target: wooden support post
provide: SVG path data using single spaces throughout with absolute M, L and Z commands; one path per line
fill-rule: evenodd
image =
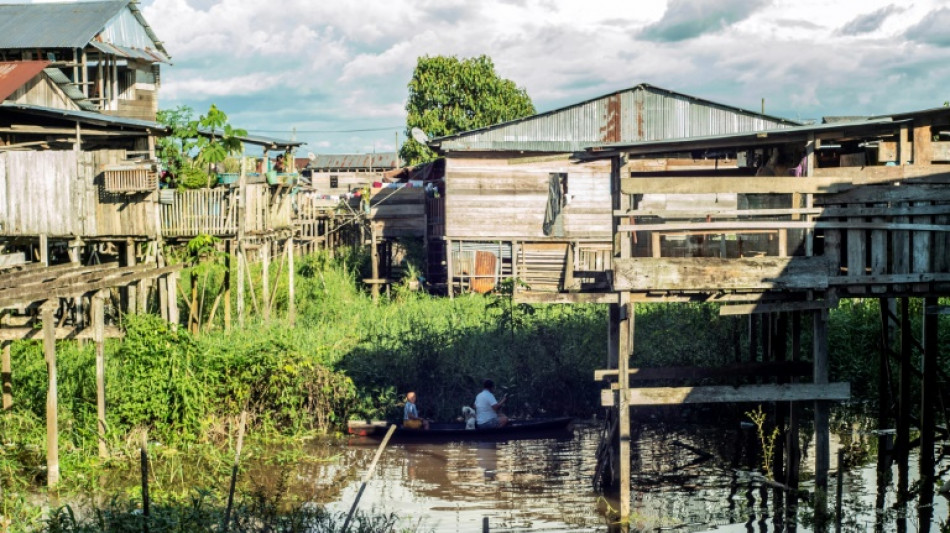
M 261 296 L 263 304 L 263 316 L 264 320 L 270 320 L 270 305 L 267 303 L 270 302 L 270 274 L 269 276 L 271 257 L 271 239 L 265 239 L 262 244 L 260 250 L 262 266 L 262 289 Z
M 49 266 L 49 253 L 48 236 L 45 234 L 41 234 L 39 237 L 39 262 L 46 266 Z
M 11 341 L 2 341 L 2 350 L 0 350 L 0 385 L 2 385 L 2 408 L 5 412 L 13 407 L 12 386 Z
M 43 305 L 41 312 L 44 341 L 44 352 L 48 370 L 48 381 L 46 411 L 47 437 L 47 487 L 53 489 L 59 482 L 60 476 L 58 446 L 58 389 L 55 340 L 55 331 L 56 325 L 54 315 L 56 307 L 56 302 L 50 301 Z
M 898 499 L 902 498 L 906 495 L 909 484 L 908 473 L 908 458 L 909 454 L 911 406 L 910 401 L 911 382 L 913 375 L 911 362 L 913 341 L 911 329 L 909 306 L 909 299 L 905 297 L 900 299 L 900 351 L 898 405 L 898 409 L 896 429 L 896 447 L 898 466 Z
M 291 326 L 295 325 L 296 316 L 295 285 L 294 245 L 294 240 L 292 236 L 287 241 L 286 245 L 287 249 L 288 275 L 288 321 Z
M 921 491 L 918 506 L 921 510 L 932 508 L 933 502 L 935 478 L 934 474 L 935 462 L 934 456 L 935 446 L 935 418 L 937 407 L 937 376 L 940 370 L 938 363 L 939 340 L 938 335 L 938 317 L 936 310 L 938 297 L 925 297 L 924 302 L 923 333 L 922 331 L 924 353 L 923 355 L 920 416 L 920 444 L 919 475 Z M 929 516 L 926 521 L 921 523 L 930 523 Z M 932 313 L 927 311 L 933 309 Z
M 619 331 L 619 345 L 618 349 L 619 361 L 619 371 L 618 382 L 620 389 L 618 406 L 619 412 L 619 430 L 620 496 L 620 518 L 622 522 L 629 518 L 631 503 L 631 434 L 630 401 L 627 392 L 629 388 L 629 377 L 630 357 L 633 351 L 634 324 L 634 304 L 630 302 L 630 293 L 624 292 L 620 294 L 621 320 Z
M 179 272 L 172 272 L 167 278 L 169 297 L 169 321 L 173 329 L 176 330 L 180 322 L 178 303 L 178 284 Z
M 136 313 L 137 289 L 134 284 L 129 284 L 125 290 L 126 300 L 126 313 Z M 128 239 L 125 246 L 125 257 L 124 266 L 131 267 L 136 265 L 136 245 L 135 241 Z
M 96 387 L 97 409 L 97 427 L 99 456 L 103 458 L 109 456 L 106 444 L 105 375 L 105 337 L 104 333 L 105 323 L 104 303 L 108 292 L 101 291 L 92 297 L 91 309 L 96 358 Z
M 371 221 L 370 226 L 371 252 L 371 267 L 372 277 L 374 281 L 371 290 L 374 303 L 378 301 L 380 284 L 378 283 L 380 277 L 378 243 L 377 245 L 377 224 Z
M 794 527 L 797 521 L 797 510 L 800 463 L 801 454 L 799 436 L 799 418 L 796 402 L 790 402 L 788 413 L 788 428 L 786 436 L 786 484 L 793 490 L 786 492 L 786 522 L 790 527 L 789 531 L 795 531 Z M 791 325 L 791 361 L 796 362 L 801 360 L 802 315 L 801 311 L 793 311 Z M 790 381 L 794 383 L 799 382 L 798 378 L 793 376 Z
M 228 332 L 231 330 L 231 288 L 232 278 L 231 273 L 234 260 L 233 253 L 233 240 L 227 239 L 225 244 L 226 256 L 224 279 L 223 283 L 224 287 L 224 323 L 225 331 Z
M 878 428 L 883 429 L 891 427 L 890 407 L 892 399 L 890 381 L 890 369 L 889 360 L 891 349 L 891 321 L 889 317 L 890 299 L 878 298 L 881 332 L 878 359 Z
M 137 306 L 139 314 L 144 314 L 148 312 L 148 304 L 149 282 L 148 278 L 143 278 L 138 283 L 137 296 L 138 301 Z M 147 246 L 147 251 L 143 261 L 145 263 L 153 262 L 157 263 L 156 259 L 158 242 L 156 241 L 150 241 Z
M 161 316 L 163 320 L 168 321 L 169 315 L 168 311 L 170 298 L 175 296 L 168 293 L 168 275 L 163 275 L 158 278 L 159 307 Z M 161 243 L 157 241 L 157 255 L 156 260 L 158 268 L 164 268 L 166 265 L 165 259 L 161 249 Z
M 445 241 L 446 247 L 446 274 L 447 276 L 446 280 L 447 292 L 450 299 L 454 299 L 454 275 L 453 252 L 453 242 L 450 238 Z
M 906 124 L 899 127 L 898 150 L 898 166 L 906 165 L 911 161 L 913 156 L 911 153 L 909 139 L 909 129 Z
M 830 464 L 829 404 L 823 401 L 815 401 L 815 487 L 827 496 L 828 480 L 828 472 Z M 813 312 L 813 345 L 814 383 L 820 385 L 828 384 L 829 363 L 828 358 L 828 310 L 823 309 Z M 826 511 L 822 509 L 822 514 Z
M 241 171 L 239 179 L 238 214 L 238 226 L 236 246 L 237 256 L 237 266 L 238 270 L 237 277 L 237 303 L 236 308 L 239 326 L 243 327 L 245 323 L 245 282 L 246 258 L 244 246 L 245 216 L 247 187 L 246 178 L 246 154 L 242 154 L 241 163 Z M 268 170 L 263 167 L 262 171 Z

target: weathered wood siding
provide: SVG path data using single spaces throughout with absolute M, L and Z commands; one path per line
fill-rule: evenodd
M 515 157 L 511 154 L 478 156 L 467 154 L 463 157 L 448 157 L 446 162 L 445 233 L 447 238 L 524 239 L 561 241 L 572 238 L 602 238 L 609 241 L 611 231 L 610 170 L 609 162 L 572 163 L 565 157 Z M 562 210 L 564 237 L 546 236 L 542 229 L 548 198 L 549 181 L 551 173 L 567 173 L 569 202 Z
M 80 110 L 79 106 L 70 98 L 54 83 L 44 74 L 41 73 L 12 93 L 6 100 L 12 102 L 23 104 L 28 104 L 58 109 L 75 110 Z
M 236 235 L 238 230 L 238 207 L 237 200 L 238 188 L 216 188 L 179 191 L 175 191 L 172 203 L 162 206 L 162 234 L 168 237 L 193 237 L 199 234 L 222 236 Z M 292 228 L 292 204 L 289 189 L 278 189 L 265 184 L 248 184 L 246 188 L 247 194 L 247 201 L 245 205 L 245 232 L 249 235 L 258 235 L 280 230 L 288 230 Z
M 426 231 L 425 192 L 422 187 L 404 187 L 402 188 L 380 188 L 371 190 L 370 211 L 370 218 L 379 228 L 381 237 L 423 237 Z
M 121 163 L 125 158 L 125 150 L 107 150 L 94 152 L 52 151 L 33 151 L 0 153 L 0 236 L 34 236 L 42 234 L 58 237 L 154 236 L 157 232 L 156 192 L 131 195 L 110 194 L 103 191 L 103 169 L 108 165 Z

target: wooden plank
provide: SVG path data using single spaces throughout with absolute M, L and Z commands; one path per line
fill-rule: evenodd
M 826 194 L 814 196 L 814 205 L 876 203 L 889 202 L 905 202 L 922 201 L 945 202 L 950 201 L 950 187 L 932 184 L 910 184 L 905 184 L 901 186 L 883 185 L 869 185 L 833 194 Z
M 805 177 L 730 177 L 701 176 L 695 177 L 621 178 L 621 192 L 625 194 L 700 194 L 723 193 L 754 194 L 828 193 L 842 191 L 853 187 L 852 179 L 840 177 L 809 178 Z
M 791 257 L 787 258 L 758 257 L 735 259 L 705 258 L 648 258 L 614 259 L 613 291 L 702 290 L 714 291 L 740 289 L 770 290 L 793 289 L 822 289 L 827 287 L 829 278 L 833 273 L 829 262 L 824 257 Z
M 807 383 L 789 384 L 778 384 L 725 386 L 643 388 L 628 388 L 625 397 L 630 405 L 673 405 L 711 403 L 744 403 L 810 401 L 846 401 L 850 399 L 850 383 L 811 384 Z M 612 394 L 612 390 L 602 391 L 602 401 L 605 392 Z
M 0 349 L 0 388 L 2 388 L 2 410 L 7 411 L 13 407 L 12 392 L 12 376 L 11 353 L 11 342 L 5 341 Z
M 715 367 L 669 367 L 647 368 L 629 368 L 629 379 L 633 381 L 689 379 L 698 379 L 749 376 L 777 376 L 788 375 L 811 376 L 812 369 L 810 364 L 806 362 L 783 362 L 751 363 L 738 363 Z M 617 379 L 620 372 L 616 369 L 608 369 L 594 371 L 594 381 L 600 381 Z
M 837 308 L 838 304 L 837 298 L 831 298 L 824 300 L 816 300 L 793 302 L 764 303 L 733 305 L 726 305 L 721 307 L 719 312 L 720 316 L 727 316 L 796 311 Z
M 32 327 L 5 327 L 0 329 L 0 341 L 29 340 L 41 339 L 44 330 Z M 54 331 L 56 340 L 94 340 L 95 333 L 92 329 L 75 327 L 56 327 Z M 114 326 L 106 326 L 103 330 L 103 338 L 124 338 L 125 334 L 121 329 Z
M 552 292 L 524 291 L 519 291 L 514 294 L 513 298 L 516 303 L 541 304 L 618 304 L 619 298 L 617 293 L 574 293 Z
M 827 221 L 805 222 L 760 220 L 756 221 L 741 221 L 703 222 L 693 222 L 677 221 L 659 224 L 617 225 L 617 232 L 641 231 L 660 232 L 667 234 L 683 231 L 728 232 L 740 233 L 753 230 L 817 229 L 834 230 L 875 230 L 898 231 L 923 231 L 950 232 L 950 225 L 937 225 L 926 223 L 886 222 L 846 221 L 839 222 Z
M 97 427 L 99 456 L 103 458 L 108 456 L 106 444 L 106 418 L 105 395 L 105 322 L 104 305 L 107 294 L 102 291 L 93 297 L 91 309 L 93 328 L 93 339 L 95 344 L 96 364 L 96 387 L 97 409 Z
M 849 277 L 851 276 L 832 277 L 828 281 L 828 286 L 880 284 L 930 283 L 933 282 L 946 282 L 950 281 L 950 274 L 946 273 L 908 273 L 906 274 L 893 274 L 862 276 Z
M 913 161 L 915 166 L 929 165 L 933 161 L 932 139 L 931 126 L 928 118 L 922 118 L 915 121 L 913 132 Z

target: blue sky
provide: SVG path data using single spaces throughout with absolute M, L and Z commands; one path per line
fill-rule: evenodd
M 749 109 L 757 109 L 765 97 L 766 112 L 795 119 L 835 115 L 875 114 L 939 106 L 950 96 L 950 0 L 923 0 L 895 3 L 884 0 L 639 0 L 635 2 L 595 0 L 336 0 L 142 0 L 143 13 L 172 56 L 174 65 L 164 67 L 161 108 L 186 104 L 201 113 L 213 102 L 228 113 L 234 124 L 254 132 L 288 139 L 296 127 L 296 139 L 307 142 L 304 152 L 327 153 L 389 151 L 404 134 L 406 88 L 417 58 L 423 55 L 492 56 L 499 73 L 525 88 L 541 112 L 644 82 Z

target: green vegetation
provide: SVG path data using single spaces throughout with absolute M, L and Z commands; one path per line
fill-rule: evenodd
M 156 120 L 170 129 L 170 135 L 158 138 L 158 151 L 166 168 L 172 175 L 179 186 L 190 189 L 212 186 L 212 165 L 225 163 L 229 155 L 239 154 L 243 148 L 239 137 L 248 135 L 246 131 L 231 126 L 225 113 L 212 104 L 206 114 L 194 119 L 194 111 L 189 107 L 184 105 L 168 110 L 160 110 L 157 114 Z M 207 133 L 202 135 L 199 131 Z
M 203 303 L 219 291 L 223 278 L 221 261 L 203 261 L 185 270 L 183 278 L 200 288 L 196 313 L 201 329 L 173 328 L 154 315 L 122 317 L 126 338 L 107 342 L 107 442 L 111 458 L 97 458 L 94 347 L 73 342 L 58 342 L 61 483 L 64 499 L 88 511 L 71 514 L 67 509 L 47 516 L 31 503 L 45 482 L 45 422 L 46 370 L 40 341 L 17 342 L 12 346 L 14 410 L 0 414 L 0 513 L 12 531 L 24 531 L 48 521 L 50 531 L 88 531 L 103 515 L 122 523 L 134 524 L 138 489 L 138 444 L 147 433 L 155 509 L 172 523 L 185 508 L 194 509 L 193 520 L 217 520 L 230 470 L 238 415 L 247 409 L 250 422 L 239 486 L 239 516 L 258 521 L 255 501 L 271 501 L 274 528 L 283 520 L 331 520 L 319 509 L 306 508 L 288 495 L 308 493 L 286 480 L 263 490 L 262 483 L 276 472 L 292 480 L 288 469 L 303 462 L 334 460 L 332 445 L 320 454 L 303 451 L 304 438 L 336 433 L 348 419 L 398 416 L 405 392 L 417 390 L 422 415 L 438 419 L 455 419 L 462 405 L 471 404 L 483 378 L 490 377 L 510 395 L 509 410 L 515 416 L 591 415 L 598 413 L 601 384 L 592 381 L 593 371 L 606 365 L 606 307 L 591 305 L 526 306 L 511 299 L 516 280 L 508 280 L 497 294 L 439 298 L 410 290 L 410 283 L 397 284 L 391 297 L 375 304 L 357 281 L 366 276 L 365 255 L 345 250 L 333 258 L 320 253 L 297 261 L 297 327 L 288 327 L 281 317 L 286 307 L 286 275 L 276 281 L 275 318 L 268 323 L 254 322 L 225 334 L 222 313 Z M 716 365 L 747 358 L 747 318 L 720 316 L 715 305 L 637 305 L 635 366 Z M 832 379 L 850 381 L 860 406 L 872 407 L 876 398 L 877 350 L 880 323 L 876 300 L 845 300 L 831 315 Z M 114 496 L 111 503 L 94 505 L 100 513 L 88 513 L 90 502 L 79 495 L 103 493 Z M 210 243 L 194 242 L 192 255 L 206 258 Z M 802 339 L 803 359 L 809 359 L 810 338 Z M 950 329 L 943 325 L 941 342 L 948 346 Z M 331 492 L 311 501 L 331 501 L 339 493 Z M 250 272 L 253 282 L 260 284 L 260 269 Z M 196 301 L 187 282 L 182 291 Z M 387 518 L 367 515 L 369 521 Z
M 475 58 L 461 59 L 454 56 L 424 56 L 419 58 L 409 85 L 409 95 L 407 105 L 407 139 L 400 151 L 400 157 L 410 166 L 435 159 L 435 154 L 427 147 L 414 140 L 410 134 L 413 128 L 418 128 L 433 138 L 484 127 L 534 114 L 535 109 L 524 88 L 520 88 L 512 81 L 499 77 L 490 58 L 484 55 Z

